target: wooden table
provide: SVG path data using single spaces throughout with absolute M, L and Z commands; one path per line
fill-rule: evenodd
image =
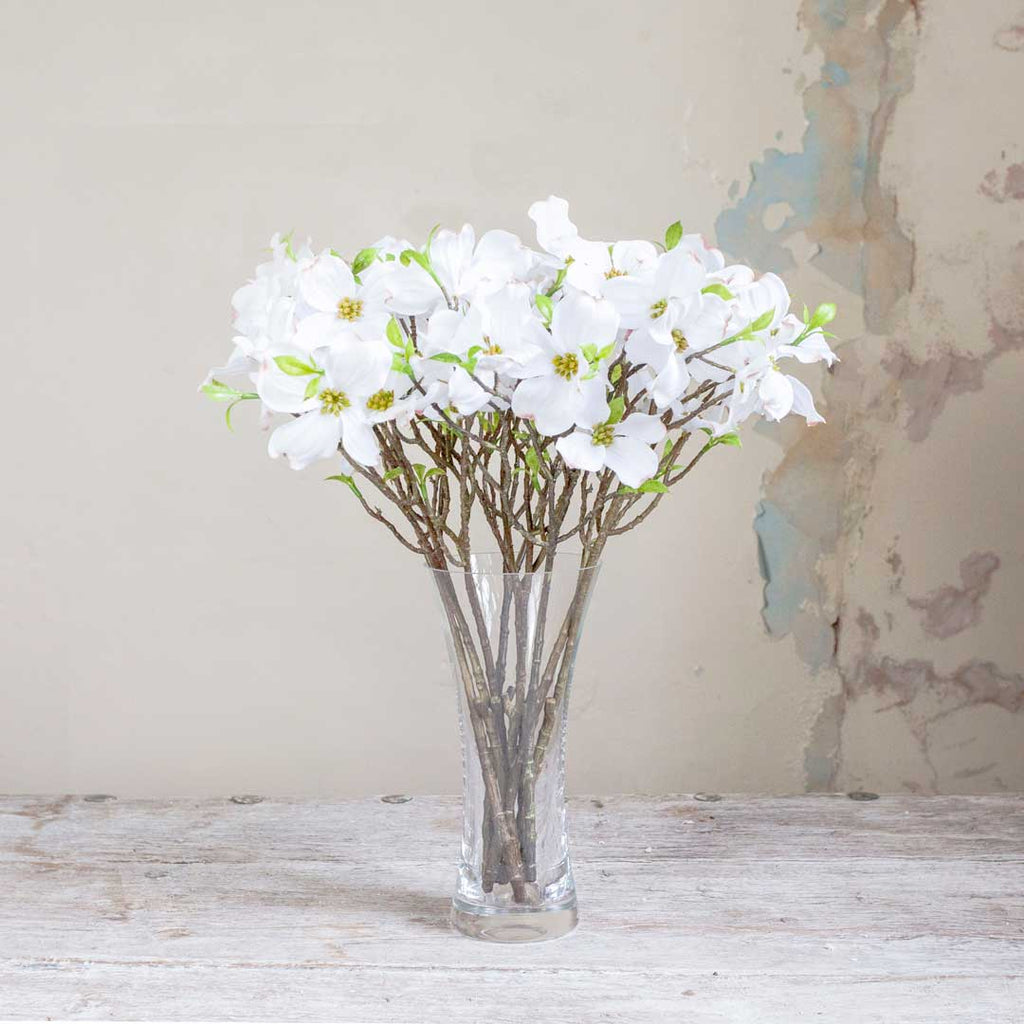
M 579 798 L 570 804 L 582 923 L 573 935 L 553 943 L 510 947 L 473 941 L 451 932 L 446 919 L 461 810 L 453 798 L 322 802 L 247 799 L 124 801 L 106 797 L 0 798 L 0 1018 L 398 1022 L 736 1022 L 1022 1022 L 1024 1013 L 1024 798 L 1013 796 L 851 799 L 844 795 L 782 798 Z

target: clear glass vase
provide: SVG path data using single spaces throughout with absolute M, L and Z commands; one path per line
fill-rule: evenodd
M 501 942 L 535 941 L 557 937 L 571 931 L 577 922 L 576 896 L 569 856 L 564 804 L 566 715 L 572 675 L 588 603 L 599 567 L 581 567 L 579 555 L 558 553 L 535 572 L 507 573 L 498 554 L 475 555 L 467 569 L 430 569 L 439 595 L 450 662 L 458 692 L 464 768 L 462 844 L 452 914 L 453 925 L 469 936 Z

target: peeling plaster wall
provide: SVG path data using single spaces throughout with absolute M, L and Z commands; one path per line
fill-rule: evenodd
M 794 273 L 801 264 L 821 271 L 848 293 L 844 309 L 862 309 L 863 326 L 844 316 L 839 366 L 823 380 L 829 424 L 795 440 L 764 481 L 764 494 L 754 521 L 765 579 L 763 621 L 770 636 L 790 639 L 809 670 L 831 680 L 805 744 L 804 771 L 807 788 L 971 792 L 1024 787 L 1024 645 L 1014 621 L 1024 590 L 1024 458 L 1015 438 L 1022 419 L 1015 393 L 1024 375 L 1024 174 L 1019 158 L 1024 137 L 1015 100 L 1024 88 L 1024 13 L 1017 5 L 853 0 L 836 4 L 807 0 L 798 13 L 809 51 L 821 56 L 820 73 L 800 86 L 807 125 L 798 151 L 767 150 L 751 167 L 751 176 L 717 224 L 721 242 L 736 253 L 753 243 L 765 266 Z M 793 211 L 779 226 L 766 227 L 766 212 L 781 202 Z
M 677 215 L 743 261 L 785 273 L 796 301 L 837 300 L 840 365 L 806 375 L 828 423 L 752 426 L 741 449 L 718 449 L 656 515 L 608 550 L 577 671 L 568 762 L 575 791 L 1024 790 L 1023 450 L 1018 440 L 1024 379 L 1024 8 L 1018 0 L 775 0 L 770 4 L 659 0 L 595 6 L 591 0 L 513 3 L 374 4 L 181 0 L 161 8 L 124 0 L 8 4 L 0 54 L 5 150 L 0 177 L 6 239 L 0 270 L 12 299 L 5 308 L 5 494 L 0 506 L 0 791 L 136 794 L 448 792 L 460 785 L 454 703 L 426 575 L 338 489 L 272 462 L 240 409 L 231 435 L 194 386 L 230 342 L 228 298 L 274 230 L 293 228 L 350 251 L 388 231 L 419 238 L 438 220 L 531 233 L 527 204 L 551 192 L 567 196 L 589 237 L 658 237 Z

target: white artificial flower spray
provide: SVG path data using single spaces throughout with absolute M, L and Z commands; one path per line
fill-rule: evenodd
M 721 253 L 674 222 L 662 244 L 639 240 L 608 243 L 581 239 L 564 200 L 552 197 L 530 207 L 540 252 L 506 231 L 433 230 L 422 249 L 389 237 L 347 259 L 331 248 L 318 253 L 274 236 L 271 259 L 234 296 L 236 347 L 225 365 L 210 372 L 201 390 L 232 408 L 241 401 L 258 401 L 271 430 L 269 452 L 301 470 L 320 460 L 336 461 L 330 478 L 347 484 L 364 509 L 435 569 L 470 565 L 473 529 L 486 528 L 509 573 L 536 571 L 570 538 L 582 547 L 582 565 L 595 565 L 608 539 L 637 525 L 711 450 L 739 443 L 739 429 L 752 415 L 777 420 L 794 411 L 809 423 L 822 422 L 806 385 L 784 371 L 785 361 L 834 363 L 824 328 L 836 314 L 829 303 L 793 316 L 786 287 L 777 276 L 726 263 Z

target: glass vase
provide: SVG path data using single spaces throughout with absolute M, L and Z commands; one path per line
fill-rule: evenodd
M 463 833 L 452 912 L 452 924 L 466 935 L 502 943 L 554 939 L 574 929 L 577 920 L 576 895 L 569 855 L 564 799 L 566 714 L 574 666 L 588 603 L 599 569 L 580 565 L 579 555 L 558 553 L 534 572 L 506 573 L 500 555 L 475 555 L 466 569 L 430 569 L 440 600 L 449 659 L 458 692 L 463 758 Z

